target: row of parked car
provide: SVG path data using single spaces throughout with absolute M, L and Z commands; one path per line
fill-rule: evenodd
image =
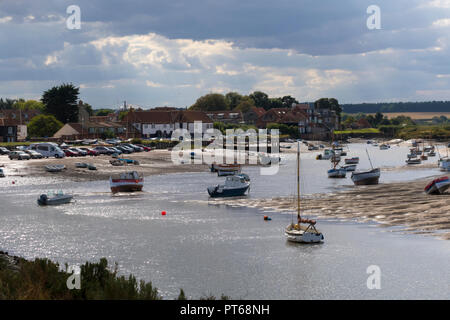
M 11 151 L 4 147 L 0 147 L 0 154 L 8 155 L 10 159 L 26 160 L 33 159 L 40 159 L 44 157 L 57 157 L 55 158 L 85 156 L 112 155 L 129 154 L 135 152 L 151 151 L 151 148 L 141 145 L 135 145 L 128 143 L 119 144 L 113 147 L 101 146 L 97 146 L 93 148 L 83 147 L 71 147 L 67 145 L 58 145 L 54 143 L 37 143 L 31 145 L 28 147 L 19 147 L 15 150 Z

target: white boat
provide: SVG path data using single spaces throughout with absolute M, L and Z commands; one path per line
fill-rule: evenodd
M 228 176 L 237 174 L 241 172 L 241 166 L 238 164 L 222 164 L 218 165 L 214 165 L 214 167 L 217 172 L 218 176 Z
M 424 189 L 424 191 L 428 194 L 443 194 L 446 190 L 450 188 L 450 181 L 449 177 L 445 176 L 446 177 L 441 177 L 430 182 Z
M 129 172 L 123 172 L 118 175 L 110 177 L 110 188 L 113 193 L 122 192 L 133 192 L 142 190 L 144 181 L 144 177 L 135 171 Z
M 243 196 L 250 186 L 249 178 L 248 175 L 241 174 L 239 175 L 227 176 L 224 184 L 220 184 L 216 186 L 212 186 L 207 188 L 208 194 L 212 197 L 224 197 Z
M 312 220 L 306 219 L 301 218 L 300 211 L 301 213 L 300 204 L 300 145 L 298 145 L 297 152 L 297 223 L 295 224 L 293 220 L 285 229 L 284 233 L 288 241 L 299 243 L 319 243 L 323 241 L 324 237 L 322 233 L 315 228 L 316 221 Z
M 408 164 L 419 164 L 421 163 L 421 159 L 419 158 L 408 158 L 405 162 Z
M 324 149 L 323 154 L 319 154 L 316 158 L 318 160 L 327 160 L 332 159 L 330 158 L 334 155 L 334 151 L 331 149 Z
M 373 166 L 368 152 L 366 148 L 366 153 L 367 153 L 370 164 L 372 168 L 371 170 L 352 172 L 351 178 L 355 185 L 373 185 L 378 184 L 381 172 L 380 173 L 380 168 L 373 168 Z
M 41 194 L 37 201 L 39 205 L 56 205 L 69 203 L 73 199 L 73 195 L 67 194 L 65 194 L 61 191 L 57 193 L 53 193 Z
M 65 165 L 46 165 L 45 168 L 48 172 L 60 172 L 65 169 L 66 169 Z

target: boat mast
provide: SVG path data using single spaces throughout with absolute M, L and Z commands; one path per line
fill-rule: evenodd
M 297 213 L 298 223 L 300 224 L 301 219 L 300 212 L 300 142 L 298 142 L 297 162 Z
M 373 167 L 368 151 L 366 147 L 366 152 L 368 156 L 369 161 L 372 169 L 373 169 Z

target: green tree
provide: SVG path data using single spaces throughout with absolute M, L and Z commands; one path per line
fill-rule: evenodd
M 231 110 L 235 109 L 241 102 L 245 97 L 240 94 L 236 92 L 230 92 L 225 95 L 225 97 L 226 101 L 229 108 Z
M 28 100 L 26 101 L 22 99 L 19 99 L 18 101 L 14 103 L 13 107 L 14 109 L 27 110 L 39 110 L 43 111 L 44 109 L 44 104 L 41 102 L 34 100 Z
M 109 114 L 114 112 L 114 110 L 110 109 L 98 109 L 94 111 L 95 116 L 107 116 Z
M 42 114 L 32 118 L 27 127 L 28 135 L 34 137 L 46 137 L 53 136 L 63 125 L 63 123 L 57 120 L 53 115 L 48 115 Z
M 267 94 L 263 92 L 259 91 L 255 91 L 248 96 L 253 100 L 256 107 L 261 107 L 267 110 L 271 108 L 271 102 Z
M 54 87 L 44 92 L 41 101 L 45 105 L 44 112 L 48 114 L 54 115 L 58 120 L 64 123 L 71 122 L 78 122 L 78 111 L 77 102 L 79 93 L 79 89 L 71 84 L 62 84 L 62 85 Z
M 19 100 L 13 99 L 6 98 L 4 101 L 3 98 L 0 98 L 0 109 L 12 109 L 14 104 Z
M 207 94 L 197 99 L 197 101 L 189 108 L 190 110 L 209 111 L 214 111 L 227 110 L 230 108 L 229 107 L 226 100 L 224 95 L 223 94 L 215 93 L 210 93 L 212 94 Z
M 298 104 L 299 102 L 293 97 L 289 95 L 287 96 L 283 96 L 281 99 L 283 106 L 288 108 L 292 107 L 292 105 L 293 103 Z
M 238 105 L 234 109 L 234 110 L 238 110 L 244 112 L 242 113 L 248 112 L 251 108 L 255 106 L 253 101 L 252 99 L 248 97 L 244 97 Z

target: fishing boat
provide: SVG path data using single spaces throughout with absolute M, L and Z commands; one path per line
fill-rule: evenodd
M 419 164 L 421 163 L 421 159 L 419 158 L 409 158 L 405 161 L 408 165 L 415 164 Z
M 66 166 L 64 165 L 46 165 L 45 168 L 48 172 L 60 172 L 65 169 L 66 169 Z
M 378 184 L 381 172 L 380 173 L 380 168 L 373 168 L 373 166 L 368 152 L 366 148 L 366 152 L 372 169 L 364 171 L 352 172 L 351 178 L 355 185 L 373 185 Z
M 345 164 L 358 164 L 359 162 L 359 157 L 353 157 L 351 158 L 346 158 L 345 160 Z
M 243 196 L 250 186 L 249 178 L 242 175 L 234 175 L 226 177 L 225 183 L 214 186 L 208 187 L 207 190 L 210 197 L 224 197 Z
M 445 176 L 432 180 L 424 189 L 424 191 L 428 194 L 443 194 L 450 186 L 450 181 L 449 177 Z
M 69 203 L 73 198 L 73 195 L 69 194 L 65 194 L 61 191 L 57 193 L 53 193 L 41 194 L 37 200 L 38 204 L 41 205 L 57 205 Z
M 293 219 L 289 225 L 285 229 L 285 235 L 288 241 L 299 243 L 319 243 L 323 241 L 324 237 L 322 233 L 315 228 L 316 222 L 315 220 L 305 219 L 301 218 L 300 197 L 300 146 L 298 146 L 297 151 L 297 222 L 295 225 Z
M 144 181 L 144 177 L 135 171 L 131 171 L 129 172 L 123 172 L 118 175 L 110 177 L 110 188 L 113 193 L 122 192 L 130 192 L 141 191 L 143 187 Z
M 216 166 L 215 166 L 218 176 L 228 176 L 237 174 L 241 172 L 241 166 L 238 164 L 220 164 Z
M 341 167 L 346 170 L 348 172 L 352 172 L 356 170 L 357 165 L 355 164 L 351 164 L 349 165 L 345 165 Z

